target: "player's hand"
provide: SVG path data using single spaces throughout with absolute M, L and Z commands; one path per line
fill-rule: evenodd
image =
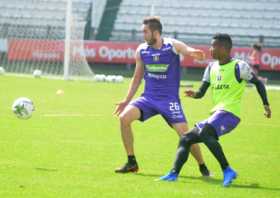
M 187 90 L 184 92 L 186 97 L 192 97 L 193 98 L 195 94 L 196 93 L 192 90 Z
M 124 110 L 127 105 L 128 105 L 129 101 L 124 100 L 116 104 L 116 106 L 115 110 L 113 114 L 119 116 L 123 110 Z
M 193 53 L 193 57 L 198 60 L 205 60 L 206 56 L 204 52 L 204 51 L 198 49 L 194 52 Z
M 271 118 L 271 110 L 269 106 L 270 105 L 264 105 L 264 109 L 265 109 L 264 115 L 268 118 Z

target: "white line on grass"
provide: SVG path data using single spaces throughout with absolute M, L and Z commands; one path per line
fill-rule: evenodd
M 58 80 L 65 80 L 63 76 L 59 75 L 43 75 L 39 78 L 45 79 Z M 4 75 L 8 76 L 17 77 L 34 78 L 36 78 L 31 74 L 27 74 L 11 73 L 7 73 Z M 93 77 L 85 77 L 77 76 L 73 76 L 68 80 L 73 81 L 71 80 L 86 81 L 94 81 Z
M 41 116 L 46 117 L 100 117 L 103 115 L 99 114 L 89 114 L 73 113 L 50 113 L 48 114 L 44 114 Z

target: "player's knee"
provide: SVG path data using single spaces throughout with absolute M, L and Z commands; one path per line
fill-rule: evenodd
M 201 138 L 203 142 L 216 141 L 218 139 L 216 133 L 215 128 L 209 124 L 206 124 L 202 130 L 200 134 L 200 138 Z
M 126 114 L 121 114 L 119 117 L 120 124 L 123 126 L 127 126 L 127 125 L 131 124 L 131 120 L 129 116 Z
M 180 146 L 184 146 L 185 147 L 192 144 L 192 139 L 190 134 L 184 134 L 180 139 L 179 144 Z
M 188 129 L 187 124 L 183 123 L 185 124 L 178 124 L 172 125 L 173 129 L 176 131 L 179 136 L 183 136 L 184 134 L 188 133 Z

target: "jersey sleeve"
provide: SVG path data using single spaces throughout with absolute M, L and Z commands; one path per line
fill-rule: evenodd
M 179 55 L 178 51 L 177 50 L 174 45 L 174 43 L 179 42 L 179 41 L 173 38 L 165 38 L 167 41 L 171 43 L 172 47 L 172 51 L 177 55 Z
M 211 65 L 213 64 L 209 63 L 204 72 L 203 76 L 202 81 L 210 83 L 210 73 Z
M 140 58 L 142 61 L 141 51 L 142 49 L 146 49 L 147 48 L 147 44 L 145 43 L 143 43 L 139 45 L 138 46 L 135 51 L 135 58 Z
M 239 61 L 238 64 L 240 75 L 240 79 L 247 81 L 250 81 L 253 77 L 253 72 L 251 68 L 247 62 L 243 61 Z

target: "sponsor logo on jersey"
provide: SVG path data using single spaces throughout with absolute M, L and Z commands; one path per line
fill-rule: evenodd
M 167 79 L 167 75 L 163 74 L 157 75 L 158 74 L 149 73 L 146 75 L 150 78 L 153 78 L 158 80 L 161 79 Z
M 215 85 L 214 88 L 215 89 L 219 89 L 217 90 L 224 89 L 229 89 L 230 87 L 230 85 L 228 84 L 217 84 L 219 85 Z
M 146 64 L 147 71 L 150 72 L 166 72 L 168 68 L 169 65 L 167 64 Z

